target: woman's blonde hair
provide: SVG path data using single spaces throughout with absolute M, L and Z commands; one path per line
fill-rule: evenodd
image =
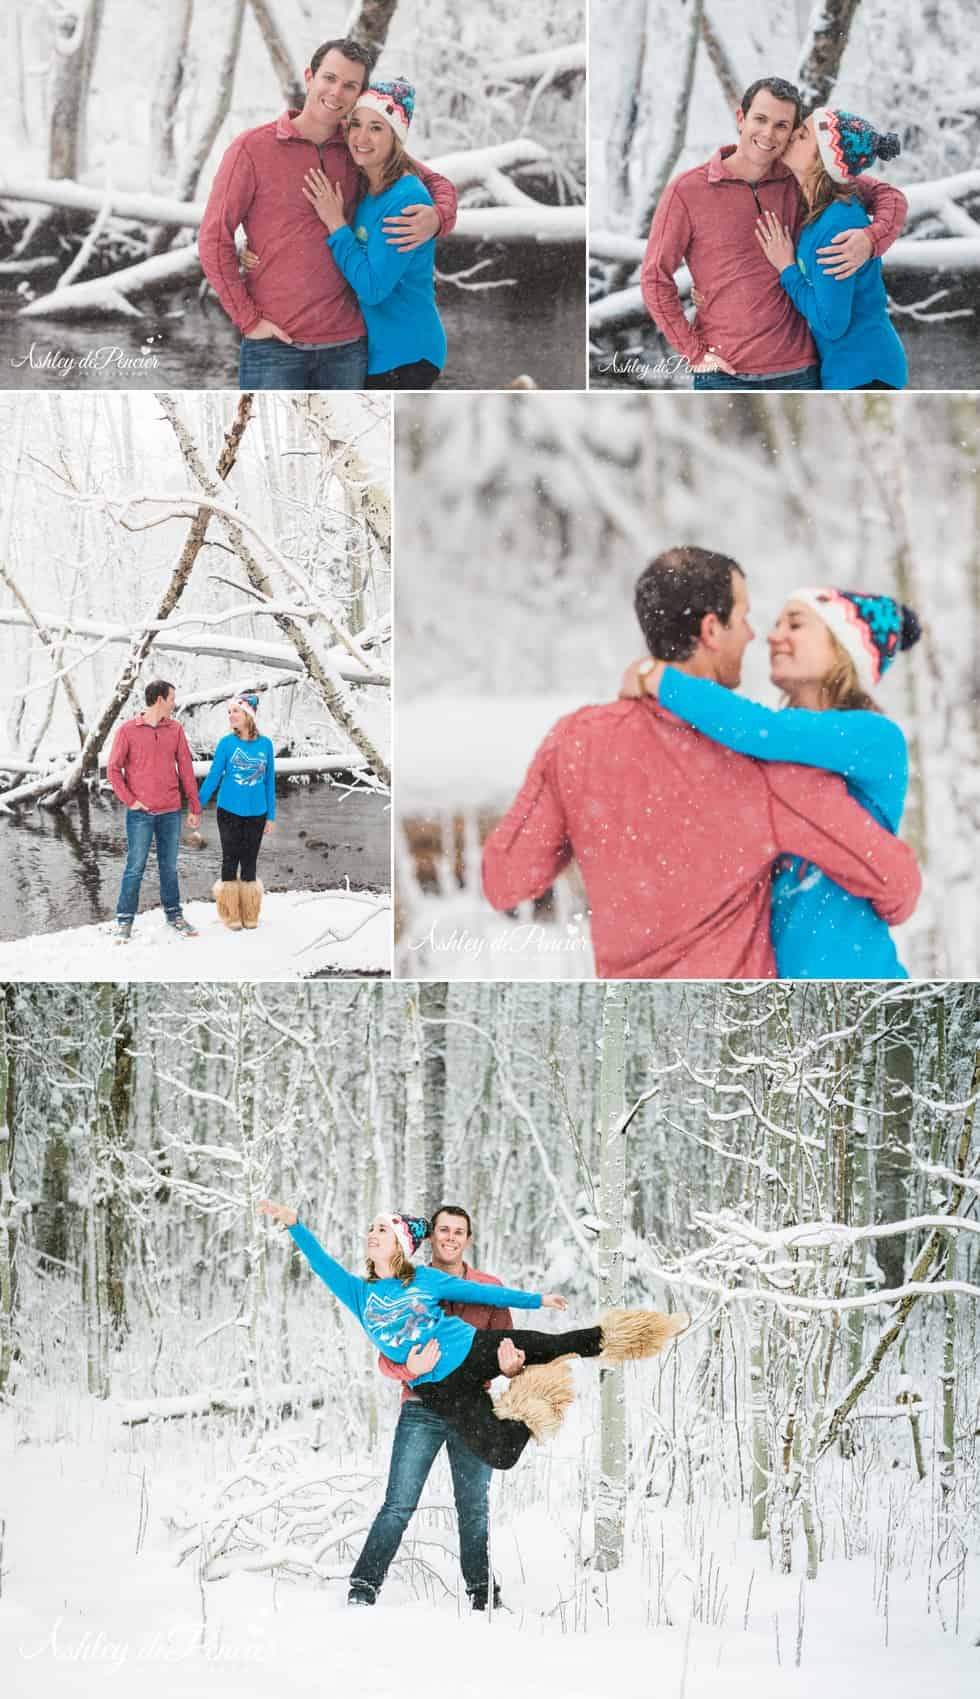
M 852 183 L 839 183 L 829 175 L 822 163 L 819 159 L 815 174 L 807 181 L 805 196 L 807 208 L 803 221 L 803 228 L 820 215 L 827 207 L 837 201 L 849 201 L 855 198 L 857 191 Z
M 853 660 L 828 626 L 827 631 L 833 656 L 831 667 L 820 682 L 822 707 L 826 709 L 854 709 L 881 713 L 882 711 L 861 685 Z
M 391 1260 L 391 1267 L 389 1277 L 398 1279 L 404 1284 L 409 1284 L 414 1277 L 415 1271 L 415 1266 L 405 1255 L 400 1244 L 396 1240 L 396 1244 Z M 383 1277 L 378 1274 L 372 1259 L 368 1258 L 366 1262 L 366 1276 L 368 1283 L 373 1282 Z

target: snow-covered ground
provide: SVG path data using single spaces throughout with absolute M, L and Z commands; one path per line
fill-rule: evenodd
M 896 1551 L 883 1571 L 879 1551 L 827 1560 L 816 1584 L 771 1573 L 766 1546 L 753 1543 L 731 1513 L 712 1515 L 652 1496 L 632 1520 L 626 1566 L 607 1578 L 581 1566 L 591 1533 L 582 1495 L 582 1473 L 594 1447 L 588 1401 L 576 1407 L 556 1445 L 536 1451 L 494 1485 L 494 1564 L 509 1608 L 490 1617 L 470 1615 L 460 1594 L 448 1473 L 442 1459 L 430 1479 L 419 1519 L 374 1611 L 346 1609 L 346 1551 L 325 1582 L 242 1573 L 202 1585 L 195 1556 L 176 1562 L 195 1537 L 172 1527 L 205 1515 L 218 1482 L 248 1466 L 255 1447 L 227 1420 L 125 1428 L 119 1404 L 81 1401 L 64 1390 L 35 1395 L 0 1417 L 5 1533 L 0 1648 L 5 1690 L 23 1699 L 81 1699 L 139 1683 L 141 1699 L 226 1694 L 239 1699 L 269 1699 L 269 1693 L 338 1699 L 397 1699 L 451 1679 L 473 1699 L 536 1699 L 543 1693 L 598 1699 L 648 1693 L 688 1699 L 825 1699 L 828 1694 L 957 1699 L 976 1692 L 975 1612 L 940 1623 L 924 1571 Z M 317 1423 L 310 1417 L 285 1424 L 276 1436 L 291 1448 L 301 1469 L 348 1475 L 373 1508 L 381 1496 L 389 1433 L 374 1454 L 337 1456 L 310 1447 Z
M 215 905 L 195 900 L 184 904 L 185 917 L 198 929 L 198 937 L 186 940 L 168 930 L 161 908 L 138 915 L 130 943 L 122 946 L 112 937 L 112 923 L 79 927 L 0 944 L 0 978 L 23 981 L 213 981 L 302 980 L 322 971 L 388 973 L 391 961 L 391 914 L 387 896 L 338 890 L 325 892 L 297 891 L 265 894 L 258 928 L 232 933 L 217 919 Z

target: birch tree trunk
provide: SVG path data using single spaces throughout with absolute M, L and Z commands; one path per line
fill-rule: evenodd
M 49 806 L 60 807 L 78 793 L 86 777 L 96 767 L 100 751 L 134 687 L 138 673 L 153 645 L 154 633 L 144 631 L 138 635 L 108 699 L 95 724 L 87 736 L 78 760 L 65 780 L 58 784 Z M 182 596 L 203 543 L 211 517 L 210 509 L 201 507 L 194 519 L 176 567 L 155 615 L 156 622 L 164 621 L 170 616 Z M 240 399 L 234 421 L 227 433 L 217 468 L 218 479 L 225 480 L 234 466 L 241 440 L 251 414 L 252 396 L 246 392 Z
M 385 44 L 392 19 L 397 8 L 398 0 L 361 0 L 347 29 L 348 37 L 366 47 L 373 48 L 379 53 Z
M 114 1009 L 112 984 L 98 986 L 95 1003 L 95 1044 L 97 1064 L 86 1205 L 86 1276 L 87 1380 L 89 1393 L 100 1399 L 108 1399 L 111 1389 L 108 1272 L 106 1217 L 110 1185 L 109 1176 L 111 1141 L 111 1098 L 114 1076 Z
M 615 983 L 604 986 L 599 1093 L 600 1234 L 598 1255 L 600 1311 L 621 1306 L 624 1292 L 623 1243 L 625 1207 L 625 1069 L 627 990 L 625 984 Z M 601 1573 L 622 1567 L 625 1530 L 626 1476 L 625 1375 L 623 1364 L 600 1369 L 600 1477 L 596 1494 L 595 1529 L 596 1567 Z
M 49 9 L 54 33 L 52 58 L 53 72 L 49 129 L 48 178 L 77 180 L 84 168 L 86 116 L 85 110 L 104 9 L 104 0 L 75 0 L 75 5 Z
M 13 1070 L 8 1021 L 8 1010 L 14 994 L 11 986 L 0 986 L 0 1402 L 2 1402 L 8 1383 L 13 1359 L 13 1270 L 16 1226 L 16 1203 L 12 1187 L 12 1116 L 9 1111 L 10 1088 Z
M 164 35 L 159 50 L 159 68 L 151 111 L 151 170 L 154 176 L 169 184 L 175 172 L 174 129 L 177 105 L 182 88 L 188 47 L 194 0 L 172 0 L 164 9 L 163 23 Z
M 272 63 L 287 108 L 297 110 L 303 106 L 305 98 L 304 80 L 294 64 L 272 0 L 248 0 Z
M 418 1002 L 414 996 L 407 1001 L 402 1059 L 405 1087 L 404 1175 L 402 1180 L 405 1195 L 398 1207 L 423 1214 L 433 1205 L 428 1193 L 429 1179 L 427 1164 L 422 1043 L 420 1034 Z
M 810 22 L 801 53 L 801 59 L 796 81 L 800 91 L 804 112 L 827 104 L 838 75 L 852 25 L 860 0 L 815 0 Z
M 308 679 L 336 723 L 369 763 L 383 783 L 390 784 L 390 769 L 371 737 L 360 723 L 349 692 L 338 670 L 319 648 L 311 634 L 293 616 L 278 612 L 271 616 L 293 644 L 304 665 Z M 192 475 L 210 497 L 218 497 L 218 489 L 207 473 L 193 438 L 179 415 L 172 395 L 160 394 L 157 398 L 169 420 Z M 252 585 L 271 603 L 277 604 L 275 588 L 267 573 L 247 547 L 241 526 L 222 514 L 220 522 Z

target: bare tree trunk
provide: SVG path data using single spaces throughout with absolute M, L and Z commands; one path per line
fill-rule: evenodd
M 49 131 L 48 178 L 76 180 L 84 166 L 85 150 L 85 110 L 104 9 L 104 0 L 78 0 L 75 8 L 51 9 L 54 43 L 53 61 L 54 69 Z
M 13 996 L 13 987 L 0 985 L 0 1400 L 4 1394 L 9 1379 L 13 1356 L 13 1269 L 16 1223 L 16 1202 L 12 1188 L 12 1117 L 8 1112 L 12 1063 L 8 1026 L 8 1006 Z
M 175 195 L 178 200 L 190 202 L 194 198 L 201 172 L 224 120 L 230 110 L 235 73 L 239 55 L 243 23 L 245 0 L 235 0 L 230 22 L 230 28 L 221 61 L 216 70 L 213 101 L 197 135 L 189 145 L 185 158 L 180 161 L 176 175 Z
M 362 0 L 347 29 L 348 37 L 366 47 L 373 48 L 379 53 L 385 44 L 392 19 L 397 8 L 398 0 Z
M 804 113 L 827 103 L 837 78 L 851 28 L 860 0 L 815 0 L 807 33 L 801 52 L 801 60 L 796 80 L 800 91 Z
M 194 0 L 170 0 L 170 5 L 164 8 L 164 37 L 159 49 L 159 68 L 151 113 L 151 171 L 154 177 L 170 181 L 175 173 L 174 128 L 177 103 L 182 89 L 193 9 Z
M 349 693 L 339 672 L 319 649 L 311 635 L 290 615 L 277 613 L 272 616 L 296 649 L 304 665 L 308 679 L 332 717 L 385 784 L 390 783 L 390 772 L 386 762 L 370 736 L 359 723 Z M 200 454 L 188 429 L 180 418 L 172 394 L 159 394 L 158 399 L 171 424 L 190 471 L 207 494 L 215 498 L 219 492 L 205 470 Z M 253 586 L 272 603 L 276 601 L 274 586 L 265 571 L 246 545 L 241 527 L 225 516 L 218 517 Z
M 61 806 L 78 793 L 87 775 L 95 768 L 101 748 L 131 692 L 140 668 L 153 645 L 153 633 L 141 632 L 133 644 L 125 664 L 115 683 L 110 697 L 85 741 L 79 758 L 66 780 L 59 785 L 50 803 L 52 807 Z M 167 620 L 180 599 L 202 546 L 211 517 L 211 509 L 201 508 L 195 517 L 179 560 L 155 617 L 157 621 Z M 241 439 L 251 414 L 252 396 L 247 393 L 241 397 L 234 422 L 226 434 L 224 446 L 217 466 L 217 476 L 224 481 L 235 463 Z
M 334 475 L 346 486 L 368 531 L 374 538 L 385 560 L 390 562 L 391 542 L 391 504 L 389 492 L 385 485 L 373 478 L 358 448 L 347 440 L 334 421 L 329 402 L 319 394 L 308 392 L 291 398 L 294 407 L 320 445 L 323 453 L 329 456 Z
M 305 98 L 304 79 L 295 68 L 271 0 L 248 0 L 263 38 L 279 83 L 281 92 L 288 108 L 295 111 L 303 106 Z
M 432 1203 L 428 1196 L 429 1177 L 427 1167 L 423 1064 L 417 1000 L 412 996 L 406 1005 L 406 1024 L 403 1042 L 403 1066 L 406 1104 L 404 1141 L 405 1163 L 403 1186 L 406 1194 L 403 1207 L 421 1212 Z
M 636 235 L 646 236 L 658 203 L 673 174 L 676 163 L 684 146 L 703 10 L 703 0 L 689 0 L 690 9 L 687 24 L 687 34 L 683 51 L 683 69 L 675 96 L 669 131 L 662 146 L 653 173 L 653 179 L 636 225 Z
M 620 982 L 604 986 L 599 1093 L 600 1185 L 599 1292 L 600 1311 L 622 1305 L 624 1288 L 623 1239 L 625 1213 L 625 1062 L 627 987 Z M 596 1567 L 600 1572 L 619 1569 L 623 1562 L 626 1496 L 625 1370 L 621 1365 L 600 1370 L 600 1478 L 596 1495 L 595 1523 Z
M 726 101 L 733 113 L 739 108 L 744 87 L 721 39 L 717 32 L 706 9 L 702 14 L 700 29 L 701 39 Z

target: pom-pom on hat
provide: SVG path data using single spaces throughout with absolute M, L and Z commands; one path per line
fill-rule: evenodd
M 869 121 L 842 110 L 823 107 L 813 111 L 812 120 L 821 160 L 828 174 L 835 182 L 846 183 L 872 166 L 876 159 L 886 160 L 896 157 L 901 150 L 900 138 L 895 132 L 879 133 Z
M 921 629 L 917 616 L 912 609 L 886 595 L 873 595 L 827 587 L 796 590 L 790 599 L 804 603 L 819 615 L 853 662 L 861 688 L 869 695 L 899 651 L 909 649 L 919 640 Z
M 367 108 L 384 118 L 402 143 L 406 143 L 415 105 L 415 87 L 405 79 L 397 78 L 389 81 L 372 83 L 358 98 L 353 110 Z
M 407 1260 L 411 1261 L 421 1244 L 429 1234 L 429 1223 L 423 1218 L 413 1218 L 403 1212 L 380 1212 L 376 1218 L 390 1226 Z

